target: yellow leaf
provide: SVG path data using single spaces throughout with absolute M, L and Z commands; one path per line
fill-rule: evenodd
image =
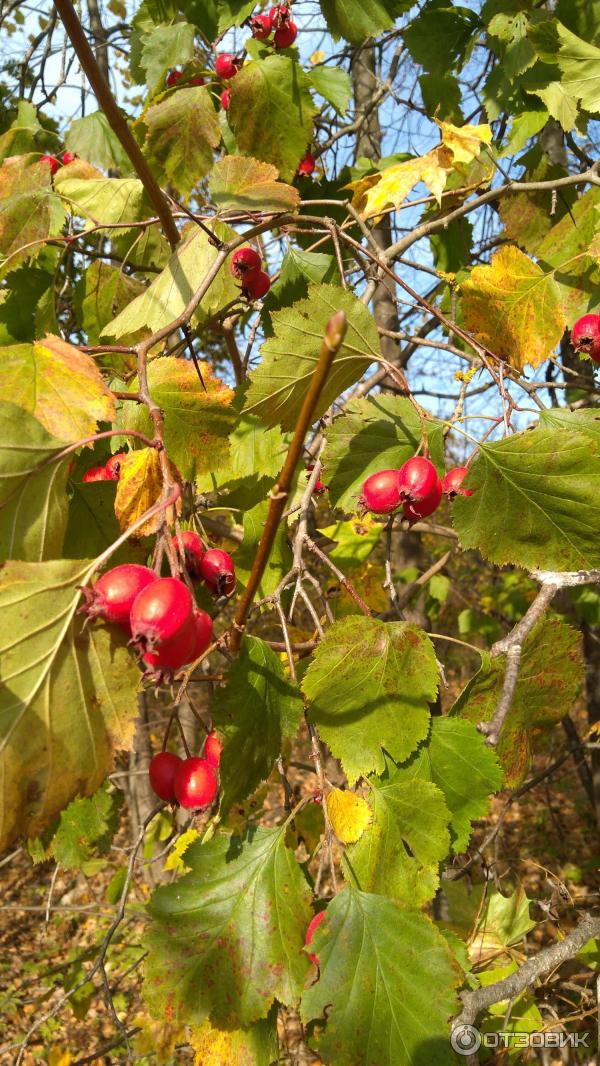
M 48 1066 L 69 1066 L 73 1060 L 70 1052 L 59 1047 L 55 1047 L 49 1052 L 48 1061 Z
M 441 132 L 442 143 L 452 152 L 454 164 L 469 163 L 479 155 L 482 144 L 490 144 L 492 137 L 492 129 L 488 124 L 474 125 L 466 125 L 462 127 L 457 127 L 448 122 L 436 120 Z
M 160 458 L 156 448 L 145 448 L 128 454 L 122 463 L 120 477 L 118 482 L 115 503 L 115 513 L 122 529 L 126 530 L 147 510 L 161 498 L 163 486 Z M 156 532 L 160 526 L 164 512 L 159 512 L 136 531 L 135 537 L 141 537 Z M 170 506 L 167 510 L 167 519 L 170 524 L 175 520 L 174 508 Z M 171 472 L 175 480 L 180 479 L 176 468 L 170 463 Z M 177 500 L 177 513 L 181 513 L 181 500 Z
M 354 843 L 359 840 L 371 820 L 371 809 L 365 800 L 351 791 L 344 791 L 333 787 L 325 796 L 325 801 L 330 823 L 337 838 L 344 844 Z
M 398 209 L 406 199 L 411 189 L 422 180 L 439 202 L 450 169 L 447 165 L 447 155 L 442 155 L 436 149 L 426 155 L 397 164 L 385 170 L 379 174 L 369 175 L 347 186 L 354 189 L 353 205 L 366 219 L 380 215 L 385 208 L 392 206 Z
M 189 1041 L 195 1053 L 194 1066 L 255 1066 L 259 1060 L 255 1051 L 256 1045 L 251 1029 L 247 1032 L 240 1030 L 222 1031 L 214 1028 L 208 1020 L 201 1025 L 192 1027 L 189 1031 Z M 264 1061 L 261 1054 L 260 1061 Z
M 317 50 L 310 56 L 309 61 L 313 66 L 322 63 L 325 59 L 325 53 L 321 50 Z
M 183 860 L 183 856 L 188 847 L 199 837 L 199 832 L 191 827 L 179 837 L 167 858 L 163 867 L 164 871 L 176 870 L 179 872 L 185 872 L 188 868 Z
M 145 1014 L 139 1014 L 134 1019 L 134 1024 L 140 1028 L 140 1032 L 136 1034 L 133 1043 L 134 1050 L 141 1056 L 152 1055 L 152 1061 L 159 1066 L 169 1066 L 174 1061 L 175 1051 L 175 1044 L 185 1042 L 185 1032 L 184 1028 L 167 1021 L 161 1020 L 156 1021 Z

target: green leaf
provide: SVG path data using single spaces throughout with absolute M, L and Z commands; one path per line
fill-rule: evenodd
M 146 82 L 150 95 L 154 95 L 163 87 L 168 70 L 186 63 L 193 58 L 195 27 L 186 23 L 178 22 L 173 25 L 158 25 L 142 38 L 142 47 L 140 64 L 145 72 Z
M 61 200 L 52 189 L 50 171 L 48 165 L 33 161 L 31 156 L 8 158 L 0 169 L 0 279 L 24 262 L 35 258 L 42 252 L 46 238 L 61 234 L 65 214 Z
M 540 98 L 545 106 L 549 115 L 558 121 L 563 129 L 568 132 L 575 127 L 579 111 L 576 101 L 566 92 L 561 82 L 556 81 L 548 83 L 545 87 L 532 88 L 527 91 Z
M 242 415 L 230 436 L 230 462 L 226 470 L 233 480 L 249 477 L 257 478 L 266 477 L 274 478 L 282 468 L 287 449 L 286 442 L 278 426 L 267 429 L 259 419 L 250 415 Z
M 346 114 L 352 95 L 352 82 L 349 74 L 342 67 L 321 65 L 310 69 L 310 79 L 315 89 L 326 101 L 330 103 L 338 115 L 342 117 Z
M 418 18 L 414 18 L 403 34 L 405 44 L 417 64 L 421 66 L 429 73 L 443 74 L 451 69 L 462 66 L 468 49 L 480 25 L 478 16 L 468 8 L 455 6 L 447 0 L 429 0 L 420 11 Z
M 79 588 L 89 565 L 77 560 L 40 563 L 6 562 L 0 570 L 0 657 L 3 683 L 0 696 L 0 779 L 2 783 L 2 812 L 0 820 L 0 849 L 8 847 L 19 835 L 37 836 L 74 797 L 94 794 L 112 768 L 115 748 L 128 748 L 133 740 L 139 671 L 126 645 L 127 635 L 114 627 L 110 631 L 97 623 L 84 628 L 76 612 L 81 601 Z
M 96 482 L 87 484 L 75 482 L 72 486 L 72 493 L 68 508 L 68 517 L 62 550 L 62 555 L 68 559 L 81 559 L 86 553 L 95 558 L 116 541 L 121 532 L 114 510 L 116 486 L 116 482 Z M 111 567 L 127 562 L 145 564 L 148 552 L 145 542 L 131 539 L 111 556 Z
M 344 412 L 327 431 L 327 441 L 323 459 L 324 471 L 322 480 L 328 485 L 332 504 L 346 511 L 355 511 L 362 484 L 369 475 L 383 469 L 397 469 L 416 452 L 421 442 L 422 426 L 426 429 L 431 458 L 439 469 L 443 469 L 443 437 L 441 424 L 427 417 L 422 424 L 413 403 L 403 397 L 379 395 L 373 398 L 352 400 L 347 404 Z
M 245 64 L 230 84 L 231 98 L 227 116 L 241 153 L 275 165 L 284 181 L 292 179 L 299 163 L 312 139 L 315 109 L 309 89 L 311 82 L 300 66 L 292 57 L 284 55 L 271 55 L 266 58 Z
M 434 896 L 439 883 L 438 865 L 447 856 L 450 846 L 448 827 L 450 814 L 440 790 L 430 780 L 408 780 L 399 773 L 393 773 L 380 780 L 373 777 L 369 778 L 370 794 L 369 800 L 373 810 L 373 820 L 358 842 L 345 850 L 344 861 L 361 889 L 391 898 L 412 907 L 421 906 Z
M 274 334 L 261 347 L 262 363 L 252 374 L 244 409 L 246 413 L 257 414 L 269 427 L 278 423 L 285 429 L 293 429 L 307 392 L 317 363 L 326 324 L 336 311 L 345 310 L 349 328 L 334 361 L 314 412 L 315 419 L 321 416 L 338 396 L 358 380 L 372 362 L 380 358 L 380 346 L 376 325 L 369 311 L 357 298 L 347 291 L 332 285 L 310 286 L 308 298 L 297 302 L 291 307 L 274 312 L 272 316 Z
M 580 101 L 581 108 L 593 113 L 600 111 L 600 48 L 579 38 L 557 20 L 543 20 L 537 25 L 532 26 L 529 31 L 529 38 L 541 59 L 548 63 L 557 65 L 562 75 L 560 80 L 563 90 L 569 95 Z
M 266 1016 L 274 998 L 290 1006 L 300 994 L 309 963 L 302 949 L 306 928 L 311 916 L 309 888 L 292 852 L 285 847 L 285 828 L 259 828 L 242 840 L 221 833 L 205 844 L 193 844 L 186 853 L 186 863 L 192 871 L 171 886 L 157 889 L 148 906 L 152 921 L 145 939 L 150 954 L 146 962 L 144 991 L 151 1008 L 179 1023 L 197 1024 L 207 1018 L 220 1027 L 235 1028 L 248 1025 Z
M 65 146 L 67 150 L 74 153 L 83 159 L 107 171 L 117 171 L 124 175 L 133 173 L 133 167 L 119 140 L 109 124 L 103 111 L 95 111 L 72 122 L 65 136 Z
M 475 932 L 475 949 L 480 944 L 489 950 L 490 946 L 507 947 L 519 943 L 537 924 L 530 918 L 529 911 L 531 901 L 527 898 L 524 888 L 521 886 L 507 897 L 494 888 L 487 894 L 476 923 Z
M 150 203 L 147 199 L 141 181 L 136 178 L 112 178 L 84 179 L 66 177 L 55 182 L 58 191 L 73 214 L 89 220 L 93 224 L 103 223 L 109 225 L 123 223 L 123 229 L 127 229 L 127 223 L 139 221 L 152 216 L 154 212 Z M 115 231 L 111 231 L 112 239 Z
M 296 735 L 303 710 L 300 692 L 286 676 L 280 658 L 261 639 L 247 636 L 243 638 L 239 655 L 228 674 L 226 685 L 217 689 L 211 711 L 215 726 L 224 737 L 224 745 L 220 767 L 220 815 L 224 817 L 233 805 L 249 796 L 269 775 L 277 758 L 281 752 L 283 737 Z
M 58 826 L 53 838 L 50 851 L 53 857 L 66 869 L 81 869 L 84 864 L 100 855 L 107 853 L 119 826 L 119 810 L 123 796 L 105 785 L 91 797 L 73 800 L 61 814 Z
M 19 558 L 37 562 L 60 555 L 67 521 L 67 503 L 66 488 L 68 461 L 50 463 L 38 472 L 38 467 L 55 456 L 65 447 L 66 443 L 51 436 L 32 415 L 12 403 L 0 402 L 0 559 Z
M 303 679 L 302 688 L 310 703 L 309 720 L 316 725 L 335 757 L 340 759 L 351 785 L 362 775 L 375 771 L 381 773 L 385 770 L 384 748 L 397 762 L 407 758 L 428 733 L 430 717 L 428 703 L 434 700 L 437 691 L 438 671 L 434 650 L 424 631 L 411 624 L 399 622 L 385 623 L 375 619 L 353 615 L 337 622 L 328 629 Z
M 548 121 L 548 112 L 544 110 L 536 111 L 526 111 L 512 117 L 511 127 L 504 146 L 500 154 L 500 158 L 518 154 L 525 146 L 530 138 L 536 136 Z
M 159 330 L 180 315 L 210 269 L 218 253 L 217 247 L 210 243 L 205 232 L 195 227 L 182 239 L 170 258 L 167 265 L 152 282 L 149 287 L 127 306 L 104 331 L 104 336 L 118 338 L 143 329 Z M 198 321 L 214 315 L 239 295 L 230 272 L 222 268 L 200 303 L 192 321 Z M 213 223 L 213 229 L 216 235 L 225 241 L 231 237 L 233 231 L 219 223 Z
M 11 124 L 0 137 L 0 161 L 11 156 L 22 155 L 39 150 L 36 137 L 42 130 L 37 114 L 37 109 L 30 101 L 21 99 L 16 102 L 17 111 L 16 116 Z
M 499 210 L 501 218 L 508 236 L 531 254 L 535 255 L 539 245 L 549 231 L 573 206 L 577 199 L 572 188 L 564 187 L 556 199 L 554 215 L 551 215 L 553 202 L 550 190 L 510 194 L 501 198 Z M 567 176 L 564 168 L 551 164 L 538 145 L 526 155 L 528 160 L 533 154 L 533 163 L 528 168 L 522 179 L 527 182 L 551 181 Z
M 590 263 L 589 249 L 598 228 L 598 210 L 600 206 L 600 188 L 593 187 L 574 202 L 570 212 L 565 214 L 548 232 L 536 249 L 536 257 L 559 271 L 557 279 L 561 278 L 560 267 L 567 274 L 580 275 Z
M 176 91 L 149 108 L 143 115 L 141 120 L 146 128 L 145 154 L 160 183 L 169 184 L 181 195 L 187 198 L 213 166 L 214 151 L 220 143 L 221 136 L 218 118 L 211 95 L 207 89 L 199 86 L 187 86 Z
M 429 117 L 437 117 L 444 121 L 449 121 L 456 125 L 461 126 L 465 123 L 461 108 L 461 87 L 457 77 L 448 72 L 442 73 L 424 74 L 419 77 L 419 84 L 425 109 Z
M 244 537 L 241 545 L 235 555 L 236 573 L 239 585 L 246 587 L 254 561 L 258 544 L 262 536 L 269 508 L 269 499 L 261 501 L 250 509 L 244 511 L 243 520 Z M 257 592 L 257 599 L 272 594 L 292 565 L 292 553 L 288 543 L 285 523 L 280 523 L 271 550 L 270 555 Z
M 343 37 L 353 44 L 361 44 L 370 37 L 376 37 L 385 30 L 393 28 L 395 18 L 408 11 L 411 6 L 411 0 L 371 0 L 367 6 L 359 0 L 321 0 L 321 10 L 326 20 L 329 31 L 335 39 Z
M 512 788 L 521 783 L 529 769 L 535 748 L 535 737 L 551 728 L 570 711 L 584 684 L 580 633 L 556 618 L 548 618 L 535 626 L 523 646 L 518 678 L 512 703 L 501 730 L 497 752 L 505 773 L 505 785 Z M 474 724 L 491 721 L 501 696 L 506 665 L 505 656 L 492 659 L 484 652 L 481 667 L 464 689 L 452 709 L 452 716 L 458 715 Z
M 259 211 L 263 212 L 294 211 L 299 207 L 300 195 L 297 189 L 278 180 L 278 170 L 269 164 L 244 156 L 227 155 L 216 163 L 212 169 L 209 181 L 209 191 L 211 199 L 221 211 L 228 210 Z
M 46 268 L 40 256 L 37 266 L 26 265 L 10 273 L 7 287 L 0 289 L 0 344 L 11 344 L 17 342 L 32 341 L 36 333 L 36 315 L 39 303 L 54 281 L 54 272 Z M 46 259 L 49 267 L 53 258 L 49 255 Z
M 88 344 L 98 345 L 105 326 L 109 324 L 119 312 L 145 290 L 143 284 L 136 279 L 129 276 L 117 267 L 95 259 L 83 272 L 75 287 L 74 302 L 78 323 L 86 335 Z
M 334 256 L 327 253 L 305 251 L 291 244 L 284 255 L 279 276 L 271 288 L 264 302 L 265 313 L 265 336 L 272 336 L 273 328 L 271 317 L 272 313 L 307 297 L 310 283 L 322 283 L 338 285 L 340 281 L 338 267 Z
M 455 1061 L 449 1042 L 449 1019 L 458 1007 L 455 986 L 459 981 L 458 967 L 444 938 L 425 915 L 402 908 L 392 900 L 348 888 L 336 896 L 327 907 L 325 919 L 316 931 L 311 946 L 320 959 L 320 979 L 303 993 L 301 1015 L 305 1022 L 327 1014 L 327 1025 L 317 1038 L 318 1050 L 323 1059 L 338 1066 L 356 1066 L 359 1048 L 361 1066 L 416 1066 L 421 1062 L 430 1066 L 448 1066 Z
M 600 423 L 589 422 L 585 434 L 574 430 L 547 428 L 545 419 L 536 429 L 524 431 L 497 442 L 480 444 L 479 456 L 470 468 L 467 486 L 473 490 L 473 497 L 458 497 L 453 506 L 453 521 L 464 549 L 477 547 L 485 558 L 498 565 L 514 563 L 528 570 L 572 570 L 597 567 L 600 563 L 600 546 L 596 534 L 600 521 L 600 504 L 597 487 L 600 476 Z
M 177 6 L 183 13 L 187 21 L 193 24 L 200 32 L 204 38 L 206 43 L 211 44 L 217 37 L 219 32 L 218 23 L 219 16 L 218 11 L 221 5 L 220 0 L 182 0 Z
M 495 754 L 485 743 L 485 739 L 470 722 L 448 717 L 432 717 L 430 736 L 395 775 L 396 779 L 416 784 L 423 779 L 433 782 L 441 791 L 451 815 L 450 827 L 453 834 L 453 849 L 457 854 L 465 851 L 472 832 L 471 822 L 486 816 L 489 806 L 489 795 L 502 787 L 503 774 Z

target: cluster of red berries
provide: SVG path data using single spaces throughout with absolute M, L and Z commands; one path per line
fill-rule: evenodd
M 453 500 L 456 495 L 471 496 L 473 491 L 462 487 L 462 483 L 469 470 L 465 467 L 457 467 L 450 470 L 441 481 L 434 465 L 428 458 L 415 456 L 410 459 L 398 470 L 384 470 L 371 475 L 363 484 L 359 501 L 361 509 L 377 514 L 391 514 L 402 508 L 404 517 L 411 522 L 415 522 L 432 514 L 439 506 L 443 493 Z
M 211 593 L 218 598 L 231 595 L 235 588 L 236 580 L 234 563 L 231 555 L 222 549 L 214 548 L 206 549 L 199 535 L 195 531 L 187 530 L 181 533 L 181 540 L 184 549 L 186 569 L 192 580 L 202 580 L 207 586 Z M 178 548 L 177 537 L 173 537 L 173 546 L 176 552 Z
M 268 274 L 262 270 L 262 261 L 260 256 L 252 247 L 246 246 L 240 248 L 232 254 L 230 265 L 230 272 L 235 279 L 241 282 L 243 295 L 248 299 L 253 300 L 260 299 L 266 295 L 270 288 L 270 279 Z
M 205 84 L 205 80 L 201 75 L 196 75 L 186 80 L 184 73 L 176 69 L 175 70 L 170 71 L 166 78 L 166 84 L 167 88 L 175 88 L 183 79 L 184 83 L 183 87 L 198 86 L 202 86 Z
M 596 363 L 600 363 L 600 314 L 589 313 L 585 315 L 577 320 L 572 328 L 571 337 L 572 343 L 575 350 L 578 354 L 582 353 L 588 356 Z
M 154 756 L 149 767 L 149 778 L 151 787 L 157 796 L 167 802 L 177 804 L 187 809 L 197 809 L 212 805 L 218 790 L 217 777 L 223 743 L 215 732 L 210 732 L 206 738 L 203 757 L 190 757 L 182 759 L 174 753 L 163 751 Z
M 291 17 L 291 11 L 287 3 L 272 7 L 269 13 L 253 15 L 249 20 L 249 25 L 254 39 L 267 40 L 273 32 L 273 41 L 276 48 L 285 49 L 291 46 L 296 40 L 298 29 Z
M 48 154 L 41 155 L 39 162 L 48 164 L 52 176 L 54 176 L 60 167 L 72 163 L 77 158 L 75 154 L 67 151 L 58 158 Z
M 127 453 L 117 453 L 109 458 L 105 465 L 99 465 L 91 467 L 84 473 L 82 480 L 85 483 L 101 481 L 117 481 L 120 479 L 121 465 L 123 460 L 127 457 Z

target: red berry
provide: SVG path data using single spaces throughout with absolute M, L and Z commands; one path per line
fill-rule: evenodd
M 223 747 L 223 743 L 220 737 L 215 732 L 211 732 L 207 736 L 204 749 L 204 757 L 208 763 L 216 769 L 219 765 Z
M 204 546 L 200 537 L 195 531 L 189 530 L 181 531 L 181 540 L 183 545 L 185 557 L 185 566 L 190 576 L 197 579 L 201 577 L 200 567 L 200 563 L 205 551 Z M 179 550 L 178 538 L 175 535 L 172 539 L 173 548 L 177 554 Z
M 165 673 L 171 673 L 178 670 L 193 660 L 196 646 L 196 633 L 193 619 L 176 636 L 169 640 L 161 643 L 154 649 L 145 651 L 142 660 L 146 668 L 146 676 L 152 676 L 157 679 Z
M 313 489 L 313 494 L 321 494 L 326 491 L 328 487 L 318 478 Z M 310 474 L 314 468 L 314 464 L 310 464 L 307 468 L 307 478 L 310 477 Z
M 167 76 L 166 81 L 166 86 L 169 88 L 175 87 L 179 83 L 183 77 L 183 72 L 176 70 L 171 70 Z
M 362 487 L 359 503 L 362 509 L 378 514 L 390 514 L 400 506 L 401 501 L 400 488 L 398 478 L 398 471 L 388 469 L 376 473 L 368 477 Z
M 157 582 L 157 574 L 149 568 L 138 564 L 123 564 L 106 572 L 100 577 L 91 590 L 86 588 L 82 590 L 87 602 L 82 610 L 91 618 L 101 616 L 106 622 L 119 624 L 128 628 L 131 610 L 136 597 L 149 586 Z
M 404 517 L 413 522 L 431 515 L 438 508 L 442 495 L 442 484 L 436 474 L 436 481 L 429 495 L 423 499 L 418 501 L 404 501 L 403 508 Z
M 289 21 L 288 23 L 280 25 L 274 34 L 274 43 L 277 48 L 281 49 L 285 49 L 291 46 L 296 39 L 298 30 L 296 25 L 293 21 Z
M 84 483 L 88 483 L 98 481 L 103 481 L 110 480 L 107 478 L 105 466 L 93 466 L 84 473 L 82 480 Z
M 215 63 L 215 72 L 217 76 L 225 80 L 233 78 L 238 72 L 241 65 L 240 60 L 230 53 L 222 53 L 216 56 Z
M 462 487 L 462 483 L 468 472 L 468 468 L 466 466 L 453 468 L 447 472 L 442 481 L 442 492 L 447 495 L 450 500 L 454 499 L 456 495 L 460 495 L 469 497 L 473 495 L 473 490 Z
M 281 26 L 288 24 L 291 18 L 291 12 L 287 4 L 283 4 L 272 7 L 269 13 L 269 17 L 271 25 L 271 29 L 275 30 Z
M 192 621 L 193 611 L 193 599 L 186 585 L 176 578 L 158 578 L 152 585 L 140 592 L 134 601 L 131 610 L 130 621 L 133 640 L 145 651 L 149 650 L 154 651 L 156 646 L 178 637 Z
M 43 154 L 40 158 L 39 162 L 48 164 L 52 177 L 56 173 L 60 166 L 60 161 L 53 156 L 47 154 Z
M 404 463 L 398 472 L 400 491 L 403 500 L 413 503 L 421 501 L 429 497 L 431 493 L 435 490 L 438 479 L 436 468 L 430 460 L 420 456 L 415 456 Z
M 118 481 L 120 476 L 122 461 L 127 458 L 128 453 L 117 453 L 109 458 L 105 465 L 106 480 Z
M 247 245 L 236 250 L 233 254 L 230 261 L 230 272 L 234 278 L 240 281 L 244 281 L 248 278 L 258 274 L 261 270 L 262 261 L 260 255 L 252 248 Z
M 572 344 L 576 352 L 585 354 L 591 357 L 592 360 L 600 363 L 600 314 L 587 314 L 576 321 L 571 332 L 571 338 Z
M 236 581 L 235 574 L 235 567 L 232 557 L 226 552 L 220 549 L 212 548 L 207 550 L 202 559 L 200 565 L 201 576 L 210 590 L 218 596 L 231 595 L 234 590 Z
M 270 15 L 259 14 L 251 17 L 249 21 L 249 25 L 252 35 L 255 39 L 262 40 L 268 38 L 272 30 L 271 18 Z
M 297 171 L 299 175 L 309 176 L 313 174 L 316 165 L 315 160 L 312 154 L 308 152 L 299 163 Z
M 264 270 L 246 276 L 242 290 L 245 297 L 250 300 L 255 300 L 263 298 L 269 291 L 271 283 L 269 275 Z
M 77 157 L 75 153 L 65 151 L 62 155 L 61 159 L 63 165 L 67 165 L 75 161 Z
M 189 80 L 189 86 L 203 86 L 205 83 L 205 78 L 199 75 L 196 75 Z
M 201 656 L 207 650 L 211 643 L 213 638 L 213 625 L 212 620 L 208 614 L 199 608 L 195 607 L 193 612 L 195 629 L 195 639 L 193 651 L 188 662 L 193 662 Z
M 163 751 L 155 755 L 152 759 L 149 766 L 149 778 L 151 787 L 158 797 L 168 802 L 173 802 L 175 798 L 174 785 L 175 774 L 182 762 L 179 756 L 171 752 Z
M 229 89 L 225 89 L 221 95 L 220 99 L 221 105 L 226 112 L 230 106 L 231 93 Z
M 313 917 L 309 925 L 306 933 L 305 942 L 306 946 L 310 945 L 316 930 L 325 918 L 325 911 L 321 911 Z M 319 966 L 319 959 L 315 954 L 309 953 L 309 958 L 315 965 Z
M 215 770 L 206 759 L 195 757 L 184 760 L 178 768 L 175 775 L 174 786 L 175 797 L 181 806 L 187 809 L 196 809 L 208 806 L 214 801 L 218 790 L 218 785 Z

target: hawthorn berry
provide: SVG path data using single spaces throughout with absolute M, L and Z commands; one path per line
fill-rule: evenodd
M 272 24 L 270 15 L 258 14 L 251 17 L 249 21 L 249 26 L 253 37 L 258 40 L 264 40 L 268 38 L 272 31 Z
M 175 637 L 159 644 L 152 650 L 145 651 L 141 659 L 146 668 L 145 675 L 157 679 L 165 673 L 169 674 L 178 670 L 193 660 L 195 656 L 196 636 L 195 625 L 193 621 L 181 630 Z
M 128 453 L 117 453 L 109 458 L 105 465 L 106 480 L 117 481 L 120 479 L 120 475 L 122 462 L 127 456 Z
M 197 579 L 201 577 L 200 567 L 200 563 L 205 551 L 204 546 L 200 537 L 194 530 L 186 530 L 181 532 L 181 540 L 184 550 L 186 569 L 191 577 Z M 173 548 L 177 554 L 179 548 L 178 539 L 175 535 L 172 539 Z
M 106 474 L 105 466 L 94 466 L 89 468 L 84 474 L 82 480 L 85 483 L 109 480 Z
M 130 613 L 135 599 L 140 593 L 158 580 L 156 573 L 148 567 L 137 564 L 123 564 L 103 573 L 92 589 L 86 588 L 82 589 L 86 602 L 82 610 L 89 618 L 102 617 L 106 622 L 119 624 L 129 629 Z
M 402 465 L 398 473 L 400 491 L 403 501 L 413 503 L 421 501 L 429 497 L 436 489 L 438 478 L 436 469 L 429 459 L 421 456 L 414 456 Z
M 258 252 L 247 245 L 236 250 L 233 254 L 230 261 L 230 272 L 234 278 L 243 282 L 249 277 L 256 275 L 261 271 L 262 261 Z
M 413 501 L 405 500 L 402 505 L 404 517 L 411 522 L 424 518 L 432 514 L 440 504 L 442 495 L 442 484 L 436 473 L 436 481 L 428 495 L 422 499 Z
M 316 165 L 314 157 L 310 152 L 307 152 L 300 162 L 297 169 L 298 175 L 305 176 L 313 175 Z
M 326 491 L 327 491 L 328 487 L 318 478 L 313 489 L 313 493 L 319 495 Z M 314 468 L 315 464 L 311 464 L 307 466 L 307 478 L 310 477 L 310 474 Z
M 235 567 L 232 557 L 222 549 L 210 548 L 205 553 L 200 564 L 200 572 L 203 579 L 210 590 L 218 596 L 230 596 L 234 590 L 236 582 L 235 573 Z
M 268 16 L 270 20 L 271 29 L 274 30 L 278 29 L 282 25 L 288 24 L 291 19 L 291 10 L 287 4 L 283 4 L 272 7 Z
M 193 599 L 186 585 L 177 578 L 168 577 L 158 579 L 138 594 L 131 607 L 130 622 L 133 641 L 144 651 L 153 651 L 160 645 L 182 635 L 185 629 L 193 629 Z
M 196 75 L 189 79 L 189 86 L 203 86 L 205 83 L 205 78 L 200 75 Z
M 571 335 L 572 345 L 577 353 L 583 353 L 587 355 L 595 362 L 600 363 L 600 314 L 586 314 L 577 320 L 572 328 Z
M 442 481 L 442 492 L 447 495 L 451 501 L 458 495 L 469 497 L 473 495 L 473 490 L 462 487 L 462 483 L 468 472 L 468 468 L 465 466 L 453 468 L 446 473 Z
M 59 160 L 55 157 L 48 154 L 45 154 L 40 157 L 39 163 L 47 163 L 49 167 L 52 176 L 54 176 L 58 170 L 61 164 L 60 164 Z
M 193 651 L 188 662 L 193 662 L 201 656 L 207 650 L 211 643 L 213 638 L 213 623 L 211 618 L 206 612 L 199 608 L 195 607 L 193 612 L 194 628 L 195 637 Z
M 221 53 L 216 56 L 215 63 L 215 72 L 220 79 L 229 80 L 237 74 L 241 65 L 240 60 L 230 53 Z
M 76 160 L 77 157 L 75 153 L 66 151 L 62 153 L 61 159 L 63 165 L 68 165 Z
M 223 746 L 223 742 L 216 732 L 212 732 L 207 735 L 204 750 L 204 757 L 208 763 L 216 769 L 219 767 Z
M 316 930 L 325 918 L 325 911 L 321 911 L 314 916 L 307 929 L 305 940 L 305 945 L 308 946 L 311 944 L 314 934 Z M 319 957 L 312 953 L 309 953 L 309 958 L 314 965 L 319 966 Z
M 363 484 L 359 501 L 359 505 L 362 510 L 369 511 L 378 514 L 389 514 L 393 512 L 400 506 L 401 500 L 400 488 L 397 470 L 386 469 L 369 476 Z
M 271 285 L 271 281 L 269 276 L 265 271 L 260 271 L 246 276 L 242 289 L 243 294 L 247 299 L 252 300 L 262 299 L 268 292 Z
M 280 26 L 274 33 L 274 43 L 277 49 L 285 49 L 290 47 L 296 39 L 298 30 L 296 25 L 292 20 Z
M 218 790 L 217 778 L 214 767 L 204 758 L 192 757 L 183 760 L 175 772 L 174 785 L 175 797 L 182 807 L 188 809 L 197 809 L 208 806 L 214 801 Z
M 183 761 L 179 756 L 171 752 L 163 751 L 156 754 L 152 759 L 149 765 L 149 779 L 151 787 L 157 796 L 167 802 L 175 801 L 174 782 L 176 772 Z
M 166 84 L 167 88 L 173 88 L 180 82 L 183 77 L 183 73 L 177 69 L 170 71 L 166 78 Z
M 224 110 L 227 111 L 230 105 L 231 93 L 229 89 L 225 89 L 222 93 L 220 99 L 221 105 Z

